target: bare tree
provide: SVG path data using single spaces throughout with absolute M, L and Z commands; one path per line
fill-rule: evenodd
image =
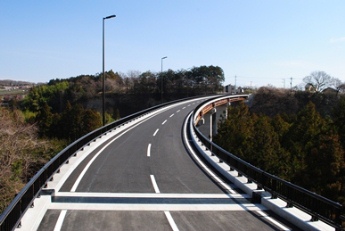
M 341 83 L 343 84 L 338 85 L 337 90 L 341 93 L 345 93 L 345 83 Z
M 49 159 L 46 159 L 38 153 L 44 153 L 49 151 L 52 147 L 52 145 L 45 141 L 37 139 L 37 128 L 35 125 L 27 124 L 22 113 L 17 110 L 11 111 L 5 108 L 0 108 L 0 122 L 1 126 L 0 133 L 0 214 L 12 199 L 16 193 L 18 193 L 27 181 L 33 176 L 34 172 L 32 172 Z
M 336 83 L 335 78 L 332 77 L 323 71 L 315 71 L 310 74 L 310 75 L 305 77 L 303 80 L 304 83 L 309 84 L 313 86 L 316 92 L 320 92 L 328 87 L 335 87 Z

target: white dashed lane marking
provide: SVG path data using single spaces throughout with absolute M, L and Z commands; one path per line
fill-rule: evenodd
M 156 129 L 156 130 L 153 135 L 154 136 L 156 136 L 157 132 L 158 134 L 159 129 Z
M 147 157 L 150 157 L 151 155 L 151 143 L 148 144 L 147 153 Z

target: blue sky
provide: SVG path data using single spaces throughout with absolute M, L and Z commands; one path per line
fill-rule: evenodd
M 205 65 L 221 66 L 225 74 L 225 84 L 235 84 L 245 86 L 265 86 L 269 84 L 280 87 L 289 87 L 291 76 L 293 86 L 301 83 L 303 78 L 313 71 L 323 71 L 345 82 L 345 0 L 182 0 L 115 0 L 80 0 L 38 1 L 0 0 L 0 79 L 9 79 L 39 82 L 45 82 L 57 78 L 63 79 L 84 74 L 95 74 L 102 71 L 102 18 L 116 13 L 116 17 L 105 21 L 105 69 L 123 73 L 134 71 L 161 71 L 161 57 L 167 56 L 163 64 L 164 70 L 171 69 L 175 71 Z

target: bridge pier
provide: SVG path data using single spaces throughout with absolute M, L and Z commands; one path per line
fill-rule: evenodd
M 212 140 L 214 135 L 216 135 L 217 128 L 216 117 L 216 109 L 215 107 L 211 110 L 210 119 L 210 125 L 209 138 L 211 142 L 211 146 L 210 151 L 211 151 L 211 155 L 214 156 L 212 148 Z
M 217 112 L 216 108 L 213 108 L 210 115 L 210 129 L 209 136 L 211 143 L 212 141 L 213 136 L 217 134 L 217 122 L 216 120 L 217 116 L 216 112 Z
M 232 106 L 231 105 L 231 102 L 228 102 L 227 104 L 227 108 L 225 110 L 225 119 L 228 119 L 228 107 Z

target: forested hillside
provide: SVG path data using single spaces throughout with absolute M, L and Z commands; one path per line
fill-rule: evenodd
M 345 162 L 344 158 L 345 142 L 345 97 L 334 94 L 313 93 L 305 92 L 294 92 L 283 90 L 263 88 L 255 94 L 250 107 L 243 103 L 236 107 L 229 107 L 228 112 L 228 118 L 224 118 L 219 125 L 218 134 L 213 140 L 223 148 L 256 166 L 262 169 L 298 185 L 331 199 L 345 204 Z
M 13 99 L 8 108 L 0 108 L 0 213 L 28 181 L 46 162 L 68 144 L 102 125 L 102 114 L 103 74 L 83 75 L 66 79 L 55 79 L 46 84 L 42 84 L 32 87 L 25 99 L 20 101 Z M 143 109 L 165 102 L 190 96 L 212 94 L 222 91 L 222 83 L 224 79 L 223 69 L 216 66 L 201 66 L 185 70 L 176 71 L 170 70 L 158 73 L 146 72 L 142 73 L 132 72 L 127 75 L 116 73 L 109 71 L 105 73 L 105 111 L 106 123 L 110 122 Z
M 0 133 L 0 213 L 21 189 L 30 179 L 45 163 L 67 144 L 64 140 L 48 139 L 42 139 L 38 138 L 38 130 L 37 125 L 25 122 L 24 114 L 19 110 L 10 110 L 0 107 L 0 122 L 1 126 Z

